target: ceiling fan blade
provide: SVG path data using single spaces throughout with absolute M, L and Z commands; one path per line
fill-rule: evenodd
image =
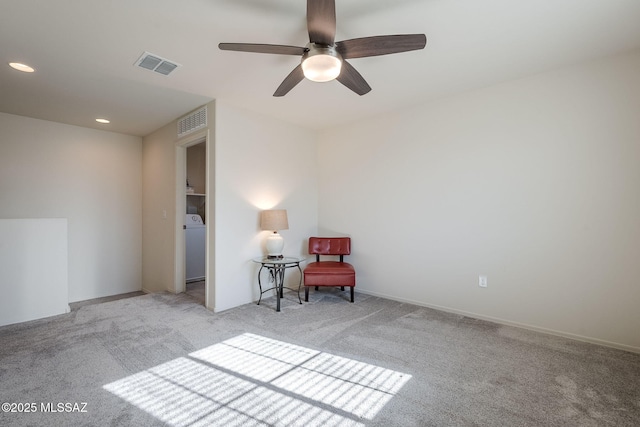
M 272 96 L 277 97 L 281 97 L 285 95 L 299 83 L 304 77 L 303 71 L 301 65 L 298 65 L 283 81 Z
M 426 36 L 423 34 L 408 34 L 406 35 L 388 35 L 359 38 L 341 41 L 336 43 L 336 49 L 345 59 L 367 57 L 391 54 L 422 49 L 426 46 Z
M 300 47 L 283 45 L 263 44 L 241 43 L 221 43 L 217 46 L 222 50 L 226 50 L 246 52 L 287 55 L 297 55 L 302 56 L 305 52 L 305 47 Z
M 307 24 L 310 42 L 330 46 L 334 44 L 336 28 L 335 0 L 307 0 Z
M 371 91 L 371 88 L 357 70 L 346 61 L 343 60 L 341 72 L 337 79 L 342 84 L 356 93 L 361 96 Z

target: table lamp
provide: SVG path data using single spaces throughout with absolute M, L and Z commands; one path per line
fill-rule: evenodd
M 284 240 L 277 230 L 284 230 L 288 229 L 288 224 L 287 211 L 284 209 L 277 209 L 273 210 L 266 210 L 261 212 L 260 226 L 262 230 L 274 231 L 266 238 L 266 249 L 268 258 L 274 259 L 283 258 L 282 252 L 284 245 Z

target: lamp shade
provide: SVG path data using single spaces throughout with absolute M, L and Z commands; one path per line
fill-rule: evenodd
M 288 224 L 287 211 L 284 209 L 277 209 L 275 210 L 266 210 L 261 212 L 260 228 L 263 230 L 277 231 L 278 230 L 288 230 Z

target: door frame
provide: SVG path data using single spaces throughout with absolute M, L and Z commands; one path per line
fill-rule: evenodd
M 174 293 L 181 293 L 186 291 L 185 244 L 185 235 L 184 231 L 186 208 L 187 148 L 205 142 L 206 152 L 205 181 L 207 184 L 205 190 L 205 218 L 207 218 L 205 225 L 206 234 L 205 285 L 205 306 L 211 310 L 209 302 L 214 300 L 213 296 L 214 290 L 212 278 L 210 274 L 213 270 L 210 266 L 210 233 L 212 229 L 211 218 L 212 220 L 210 200 L 214 190 L 208 187 L 210 171 L 210 155 L 211 145 L 209 130 L 205 129 L 183 138 L 176 142 L 175 155 L 176 161 L 175 170 L 176 174 L 175 199 L 175 219 L 174 274 Z

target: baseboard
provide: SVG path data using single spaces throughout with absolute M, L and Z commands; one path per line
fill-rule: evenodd
M 640 347 L 631 346 L 576 334 L 544 328 L 503 319 L 455 309 L 448 307 L 430 304 L 418 301 L 401 298 L 360 288 L 356 288 L 359 293 L 424 307 L 477 319 L 489 321 L 500 324 L 524 329 L 560 337 L 572 339 L 578 341 L 626 351 L 640 354 Z

